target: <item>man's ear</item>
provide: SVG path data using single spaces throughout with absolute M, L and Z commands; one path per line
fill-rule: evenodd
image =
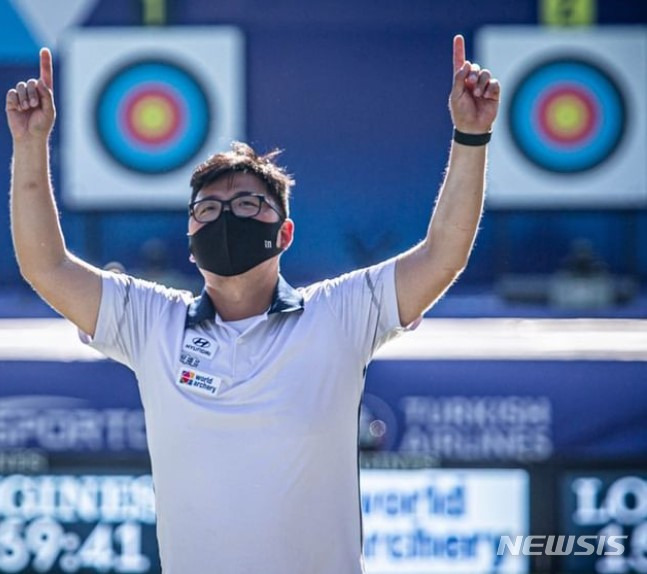
M 277 246 L 283 250 L 287 250 L 292 243 L 294 236 L 294 228 L 295 228 L 293 220 L 286 218 L 278 232 L 277 241 Z

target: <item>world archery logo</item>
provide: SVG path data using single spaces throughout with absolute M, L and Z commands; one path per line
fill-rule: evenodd
M 183 386 L 189 387 L 192 393 L 212 398 L 216 396 L 220 387 L 221 382 L 220 378 L 205 372 L 189 370 L 182 368 L 179 372 L 176 384 Z
M 178 169 L 194 159 L 206 141 L 212 121 L 209 102 L 205 90 L 195 76 L 186 69 L 169 61 L 155 60 L 143 60 L 123 66 L 107 80 L 99 92 L 95 107 L 96 130 L 99 140 L 108 154 L 121 165 L 133 171 L 149 174 L 165 173 Z
M 513 91 L 508 118 L 512 139 L 523 155 L 535 165 L 548 171 L 559 173 L 579 173 L 592 169 L 608 159 L 616 150 L 624 135 L 626 122 L 626 107 L 621 91 L 611 75 L 594 62 L 576 58 L 559 58 L 546 61 L 535 67 L 524 76 Z

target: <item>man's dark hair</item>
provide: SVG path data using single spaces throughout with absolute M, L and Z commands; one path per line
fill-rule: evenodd
M 280 155 L 281 150 L 276 149 L 264 155 L 258 155 L 254 149 L 247 144 L 235 141 L 231 145 L 231 150 L 226 152 L 214 154 L 194 169 L 190 183 L 192 190 L 191 201 L 194 201 L 200 190 L 222 176 L 236 172 L 251 173 L 263 180 L 267 186 L 269 194 L 278 201 L 285 217 L 289 216 L 289 200 L 291 188 L 296 181 L 281 167 L 276 164 L 275 159 Z

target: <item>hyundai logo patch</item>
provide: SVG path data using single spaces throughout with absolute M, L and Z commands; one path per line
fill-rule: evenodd
M 200 358 L 208 358 L 210 359 L 214 357 L 217 347 L 217 343 L 213 340 L 204 336 L 196 336 L 195 333 L 187 333 L 185 336 L 182 348 L 182 352 L 191 354 Z
M 192 339 L 193 346 L 194 345 L 200 348 L 205 349 L 211 346 L 211 342 L 206 339 L 201 337 L 196 337 Z

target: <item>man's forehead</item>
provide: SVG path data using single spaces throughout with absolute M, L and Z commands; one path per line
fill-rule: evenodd
M 230 172 L 220 176 L 201 189 L 198 193 L 196 199 L 209 195 L 218 194 L 223 194 L 227 195 L 242 191 L 250 191 L 267 195 L 267 187 L 264 181 L 254 174 L 246 172 Z

